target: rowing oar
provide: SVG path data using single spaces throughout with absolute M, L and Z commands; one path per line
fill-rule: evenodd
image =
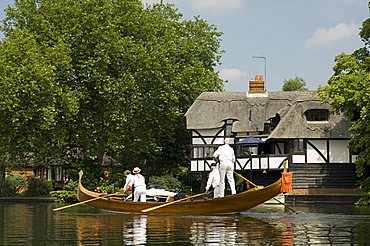
M 177 203 L 182 201 L 191 199 L 197 197 L 205 195 L 209 193 L 210 192 L 206 192 L 204 193 L 198 194 L 191 196 L 186 197 L 178 200 L 163 204 L 157 206 L 142 210 L 141 212 L 145 212 L 144 213 L 158 209 L 164 207 Z
M 238 173 L 234 171 L 235 175 L 236 174 L 244 180 L 249 183 L 258 188 L 260 187 L 258 186 L 249 180 L 245 178 L 245 177 Z M 295 213 L 299 214 L 297 213 L 299 212 L 297 212 L 293 209 L 288 206 L 280 201 L 274 197 L 273 198 L 273 199 L 283 205 L 287 208 Z
M 101 199 L 104 198 L 111 196 L 113 196 L 121 193 L 121 191 L 111 194 L 106 195 L 97 197 L 87 200 L 77 203 L 69 205 L 63 207 L 59 207 L 52 210 L 54 211 L 57 211 L 68 208 L 83 204 L 94 201 L 95 200 Z

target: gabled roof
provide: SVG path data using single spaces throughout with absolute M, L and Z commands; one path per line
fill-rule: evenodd
M 305 111 L 309 109 L 330 109 L 329 105 L 323 105 L 315 95 L 311 92 L 303 92 L 295 91 L 293 92 L 270 92 L 264 97 L 250 97 L 244 92 L 205 92 L 200 95 L 185 114 L 188 129 L 212 129 L 222 127 L 225 120 L 230 119 L 235 120 L 232 129 L 233 132 L 241 133 L 250 131 L 263 130 L 266 122 L 277 114 L 279 115 L 281 119 L 278 125 L 268 138 L 322 138 L 326 137 L 335 138 L 347 138 L 350 136 L 348 130 L 351 123 L 341 115 L 330 115 L 328 122 L 312 123 L 307 122 L 304 115 Z

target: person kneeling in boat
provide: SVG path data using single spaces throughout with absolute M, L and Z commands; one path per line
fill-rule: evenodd
M 208 193 L 208 191 L 212 186 L 214 190 L 213 191 L 214 195 L 212 196 L 215 198 L 221 197 L 221 193 L 220 178 L 220 173 L 217 167 L 217 163 L 212 163 L 211 166 L 211 171 L 209 174 L 209 175 L 206 186 L 206 190 Z
M 135 167 L 133 171 L 134 176 L 133 178 L 128 185 L 129 186 L 133 186 L 134 190 L 134 202 L 138 202 L 140 198 L 140 202 L 146 202 L 146 185 L 144 176 L 140 174 L 141 170 L 139 167 Z M 127 192 L 128 188 L 125 189 L 124 192 Z

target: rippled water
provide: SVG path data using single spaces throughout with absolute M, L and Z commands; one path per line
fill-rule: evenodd
M 0 245 L 369 245 L 370 239 L 369 231 L 370 225 L 370 215 L 369 208 L 360 209 L 349 207 L 328 205 L 309 207 L 294 207 L 296 214 L 279 205 L 261 206 L 238 215 L 222 216 L 173 216 L 118 214 L 96 209 L 83 205 L 56 212 L 51 211 L 55 204 L 45 203 L 2 203 L 0 205 Z

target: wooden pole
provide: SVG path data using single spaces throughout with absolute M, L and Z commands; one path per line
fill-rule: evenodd
M 234 171 L 234 173 L 250 184 L 256 187 L 258 187 L 258 186 L 249 180 L 245 178 L 245 177 Z
M 159 205 L 159 206 L 152 207 L 147 209 L 142 210 L 141 212 L 145 212 L 144 213 L 158 209 L 164 207 L 169 206 L 182 201 L 191 199 L 197 197 L 205 195 L 209 193 L 210 192 L 206 192 L 204 193 L 198 194 L 191 196 L 186 197 L 175 201 Z
M 89 202 L 91 202 L 95 200 L 102 199 L 107 197 L 116 195 L 121 193 L 120 191 L 112 194 L 110 194 L 106 195 L 97 197 L 87 200 L 77 203 L 69 205 L 66 206 L 53 209 L 53 211 L 57 211 L 68 208 L 73 207 L 79 205 L 85 204 Z

